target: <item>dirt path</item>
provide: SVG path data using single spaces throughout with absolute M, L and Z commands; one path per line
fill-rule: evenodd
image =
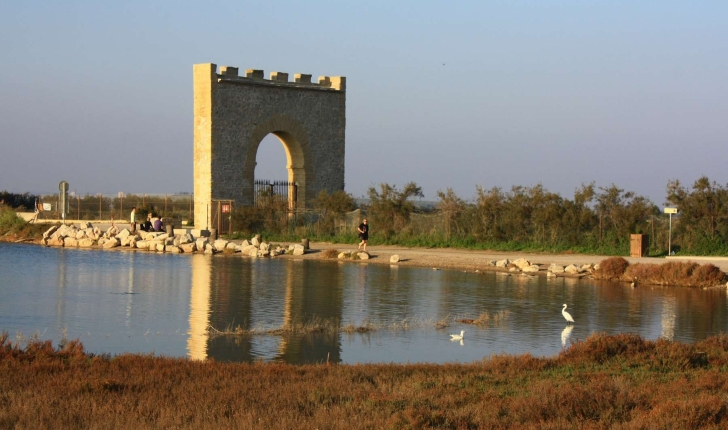
M 492 270 L 496 269 L 486 263 L 507 258 L 512 261 L 519 258 L 525 258 L 534 264 L 547 265 L 554 263 L 563 265 L 576 264 L 599 263 L 610 256 L 574 254 L 545 254 L 514 252 L 506 252 L 467 250 L 448 248 L 412 248 L 397 246 L 375 246 L 367 248 L 372 258 L 368 260 L 346 260 L 353 263 L 372 264 L 388 264 L 392 255 L 399 255 L 400 259 L 399 266 L 408 266 L 458 269 L 465 270 Z M 698 257 L 638 258 L 624 257 L 631 263 L 641 263 L 662 264 L 669 260 L 688 261 L 693 261 L 701 264 L 710 263 L 718 267 L 724 272 L 728 272 L 728 257 Z M 328 249 L 335 249 L 340 252 L 356 250 L 356 246 L 344 244 L 334 244 L 323 242 L 310 243 L 311 252 L 299 258 L 310 259 L 323 259 L 321 252 Z

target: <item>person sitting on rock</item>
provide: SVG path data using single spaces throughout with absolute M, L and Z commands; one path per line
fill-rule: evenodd
M 152 219 L 152 214 L 148 213 L 146 221 L 140 225 L 140 229 L 143 231 L 148 232 L 153 230 Z
M 154 231 L 156 232 L 160 232 L 164 231 L 164 225 L 161 219 L 162 218 L 157 217 L 159 218 L 155 218 L 153 223 Z

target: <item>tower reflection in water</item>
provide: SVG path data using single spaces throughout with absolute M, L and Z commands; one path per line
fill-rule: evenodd
M 194 360 L 203 360 L 207 358 L 207 343 L 209 336 L 208 330 L 210 306 L 210 291 L 211 259 L 203 255 L 196 255 L 191 257 L 191 273 L 190 316 L 189 320 L 190 330 L 187 345 L 188 357 Z
M 221 361 L 250 362 L 260 360 L 294 363 L 339 362 L 341 354 L 339 333 L 290 334 L 288 328 L 324 321 L 342 321 L 342 309 L 341 274 L 336 265 L 316 264 L 298 260 L 249 259 L 232 256 L 211 258 L 204 255 L 191 256 L 192 279 L 189 322 L 190 326 L 187 348 L 190 359 L 203 360 L 209 357 Z M 255 329 L 258 335 L 219 335 L 211 333 L 210 326 L 216 330 Z M 265 330 L 282 329 L 279 334 L 259 334 Z

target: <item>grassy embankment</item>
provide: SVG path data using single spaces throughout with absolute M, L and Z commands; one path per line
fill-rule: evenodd
M 550 359 L 528 356 L 494 356 L 472 364 L 348 365 L 326 365 L 246 364 L 201 362 L 143 355 L 97 356 L 87 355 L 79 342 L 67 342 L 55 349 L 49 342 L 34 341 L 23 347 L 9 342 L 5 333 L 0 340 L 0 428 L 321 428 L 469 428 L 725 428 L 728 423 L 728 341 L 726 334 L 691 344 L 661 340 L 648 342 L 634 335 L 594 335 Z
M 27 240 L 40 240 L 44 231 L 45 231 L 51 226 L 46 224 L 37 224 L 29 223 L 17 216 L 16 212 L 5 206 L 0 206 L 0 241 L 13 242 Z

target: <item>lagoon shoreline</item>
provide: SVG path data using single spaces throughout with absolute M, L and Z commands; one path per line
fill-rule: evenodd
M 476 250 L 449 248 L 425 248 L 391 245 L 369 246 L 367 250 L 370 258 L 365 260 L 326 258 L 335 249 L 337 253 L 357 251 L 356 244 L 351 244 L 324 242 L 311 242 L 304 255 L 279 255 L 273 258 L 313 260 L 360 264 L 381 264 L 424 268 L 458 270 L 473 272 L 493 271 L 517 275 L 523 273 L 519 270 L 510 270 L 506 267 L 496 267 L 493 262 L 505 260 L 512 262 L 522 258 L 541 268 L 536 272 L 522 274 L 532 276 L 547 276 L 549 265 L 567 266 L 572 264 L 577 266 L 594 265 L 614 256 L 578 254 L 562 254 L 494 251 L 490 250 Z M 680 256 L 672 256 L 663 258 L 649 257 L 623 257 L 631 264 L 661 264 L 671 261 L 692 262 L 700 264 L 712 264 L 728 274 L 728 257 Z M 13 235 L 0 236 L 0 242 L 21 243 L 43 245 L 41 238 L 24 238 Z M 579 273 L 558 273 L 559 277 L 579 278 L 590 277 L 589 271 Z M 147 250 L 125 247 L 116 247 L 110 249 L 125 252 L 156 252 Z M 215 255 L 231 258 L 248 258 L 237 253 L 231 254 L 222 253 Z M 122 223 L 115 224 L 118 229 L 127 228 L 128 224 Z M 286 247 L 295 243 L 282 242 L 277 244 Z M 394 255 L 400 260 L 396 263 L 389 262 Z M 244 240 L 234 240 L 229 242 L 240 244 Z M 100 246 L 94 246 L 89 249 L 106 249 Z M 98 226 L 107 227 L 103 223 Z

